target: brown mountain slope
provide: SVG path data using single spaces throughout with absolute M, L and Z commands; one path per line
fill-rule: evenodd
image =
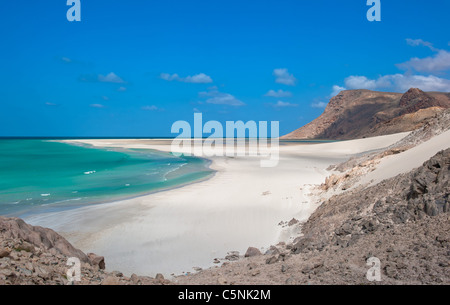
M 351 90 L 343 91 L 331 99 L 323 114 L 318 118 L 305 126 L 282 137 L 282 139 L 326 139 L 341 140 L 352 139 L 389 134 L 413 130 L 421 127 L 427 119 L 443 109 L 450 108 L 450 93 L 431 92 L 427 93 L 413 87 L 404 94 L 398 93 L 379 92 L 367 90 Z

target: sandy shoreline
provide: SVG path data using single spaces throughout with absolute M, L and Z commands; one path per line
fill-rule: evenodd
M 335 143 L 307 144 L 292 143 L 280 146 L 280 160 L 278 166 L 270 168 L 260 168 L 259 159 L 254 157 L 212 157 L 211 167 L 218 172 L 210 179 L 178 188 L 131 199 L 50 214 L 36 215 L 26 219 L 29 223 L 51 228 L 59 232 L 75 246 L 86 252 L 92 252 L 105 256 L 108 270 L 120 270 L 125 274 L 154 275 L 159 272 L 165 275 L 193 272 L 193 267 L 211 267 L 215 258 L 222 258 L 230 251 L 240 251 L 242 255 L 249 246 L 265 249 L 272 244 L 287 240 L 292 232 L 278 225 L 279 221 L 288 221 L 294 217 L 305 222 L 318 205 L 309 196 L 309 186 L 322 183 L 328 174 L 326 170 L 330 165 L 346 160 L 352 155 L 389 146 L 404 137 L 407 133 L 394 135 Z M 143 148 L 170 151 L 170 141 L 154 140 L 109 140 L 84 140 L 80 142 L 101 147 Z

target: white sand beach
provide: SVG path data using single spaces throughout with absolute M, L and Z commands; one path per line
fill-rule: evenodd
M 212 178 L 178 188 L 122 201 L 89 206 L 57 213 L 36 215 L 26 219 L 29 223 L 51 228 L 62 234 L 75 246 L 86 252 L 92 252 L 106 257 L 107 271 L 119 270 L 125 274 L 154 275 L 159 272 L 165 275 L 193 272 L 193 267 L 207 268 L 213 265 L 214 258 L 223 258 L 230 251 L 239 251 L 242 255 L 249 246 L 265 249 L 271 245 L 289 239 L 289 227 L 279 226 L 280 222 L 294 218 L 305 222 L 319 204 L 309 196 L 310 185 L 323 183 L 328 173 L 326 169 L 331 165 L 347 159 L 352 155 L 389 146 L 408 134 L 402 134 L 341 142 L 316 144 L 292 143 L 280 145 L 280 160 L 277 167 L 260 168 L 259 157 L 212 157 L 212 168 L 218 171 Z M 170 140 L 84 140 L 79 142 L 101 147 L 143 148 L 170 151 Z

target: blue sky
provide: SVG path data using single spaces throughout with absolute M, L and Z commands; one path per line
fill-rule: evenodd
M 194 112 L 202 112 L 205 120 L 280 121 L 280 133 L 285 134 L 309 122 L 321 114 L 331 95 L 342 89 L 366 89 L 403 92 L 410 87 L 418 87 L 426 91 L 450 91 L 450 2 L 446 0 L 411 1 L 399 0 L 381 0 L 382 22 L 369 22 L 366 17 L 368 7 L 365 0 L 327 1 L 280 0 L 276 1 L 233 0 L 183 1 L 149 1 L 81 0 L 81 22 L 69 22 L 66 17 L 68 7 L 65 0 L 45 1 L 3 1 L 0 13 L 0 29 L 2 44 L 0 51 L 0 136 L 170 136 L 171 125 L 178 120 L 192 121 Z

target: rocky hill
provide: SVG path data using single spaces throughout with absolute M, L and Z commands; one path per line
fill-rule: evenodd
M 32 226 L 17 218 L 6 218 L 0 216 L 0 285 L 64 285 L 69 284 L 67 273 L 71 266 L 67 265 L 68 259 L 74 257 L 80 260 L 81 281 L 71 284 L 94 285 L 140 285 L 170 284 L 162 275 L 157 275 L 156 278 L 142 277 L 133 274 L 131 277 L 126 277 L 120 272 L 105 272 L 105 259 L 92 253 L 86 254 L 75 248 L 65 239 L 53 230 L 36 226 Z
M 324 112 L 320 117 L 305 126 L 282 137 L 282 139 L 323 139 L 342 140 L 362 138 L 396 133 L 414 130 L 423 126 L 427 120 L 444 109 L 450 108 L 450 93 L 430 92 L 424 92 L 413 87 L 404 94 L 396 93 L 378 92 L 367 90 L 351 90 L 343 91 L 331 99 Z

